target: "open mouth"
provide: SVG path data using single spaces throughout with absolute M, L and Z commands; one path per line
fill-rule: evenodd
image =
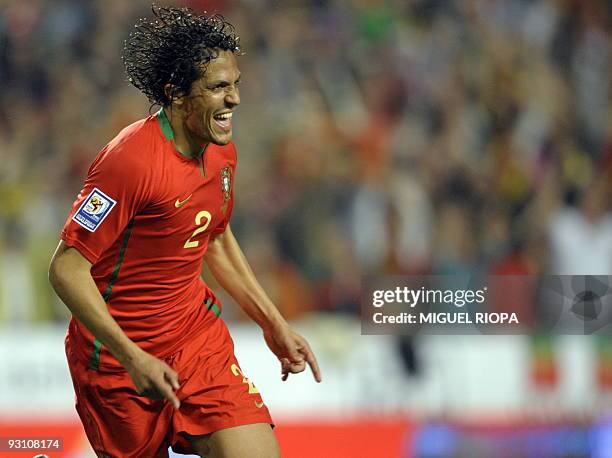
M 225 132 L 230 132 L 232 128 L 232 122 L 233 112 L 226 112 L 213 116 L 215 123 Z

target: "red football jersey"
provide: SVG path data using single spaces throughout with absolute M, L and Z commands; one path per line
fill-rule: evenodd
M 76 249 L 93 264 L 91 274 L 112 315 L 129 338 L 145 350 L 161 358 L 170 355 L 220 313 L 215 296 L 201 278 L 201 263 L 210 239 L 225 230 L 233 209 L 233 180 L 237 157 L 233 143 L 223 146 L 209 144 L 203 154 L 195 158 L 188 158 L 180 154 L 174 146 L 172 127 L 161 109 L 157 114 L 128 126 L 100 152 L 90 168 L 83 188 L 75 202 L 61 234 L 62 241 Z M 90 367 L 120 368 L 119 363 L 82 324 L 73 318 L 68 332 L 81 356 L 89 361 Z

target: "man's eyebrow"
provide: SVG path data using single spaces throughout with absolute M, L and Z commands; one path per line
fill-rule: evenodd
M 228 80 L 226 79 L 217 79 L 219 80 L 214 80 L 206 83 L 207 86 L 215 86 L 221 84 L 230 84 Z M 235 81 L 240 81 L 241 79 L 241 74 L 239 74 Z

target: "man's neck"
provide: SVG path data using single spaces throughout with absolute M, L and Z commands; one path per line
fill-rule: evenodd
M 179 152 L 182 155 L 189 158 L 193 158 L 198 156 L 205 150 L 206 144 L 202 144 L 195 138 L 191 135 L 186 127 L 183 117 L 174 110 L 174 114 L 171 109 L 164 109 L 167 117 L 172 128 L 174 136 L 173 140 L 176 148 Z

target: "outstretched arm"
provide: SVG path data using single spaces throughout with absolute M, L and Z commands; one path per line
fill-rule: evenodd
M 117 359 L 129 373 L 139 393 L 154 399 L 166 398 L 178 409 L 179 401 L 173 390 L 178 388 L 178 375 L 167 364 L 142 350 L 132 341 L 127 336 L 110 314 L 106 305 L 95 284 L 90 272 L 91 263 L 74 248 L 67 246 L 62 240 L 53 256 L 49 270 L 49 280 L 55 291 L 72 313 Z
M 206 254 L 204 258 L 213 275 L 218 282 L 234 299 L 249 316 L 262 328 L 266 342 L 271 351 L 278 357 L 281 363 L 282 379 L 286 380 L 290 373 L 298 373 L 304 371 L 307 363 L 309 365 L 317 382 L 321 382 L 321 374 L 315 357 L 306 339 L 293 331 L 265 292 L 253 273 L 228 224 L 224 233 L 210 241 Z

